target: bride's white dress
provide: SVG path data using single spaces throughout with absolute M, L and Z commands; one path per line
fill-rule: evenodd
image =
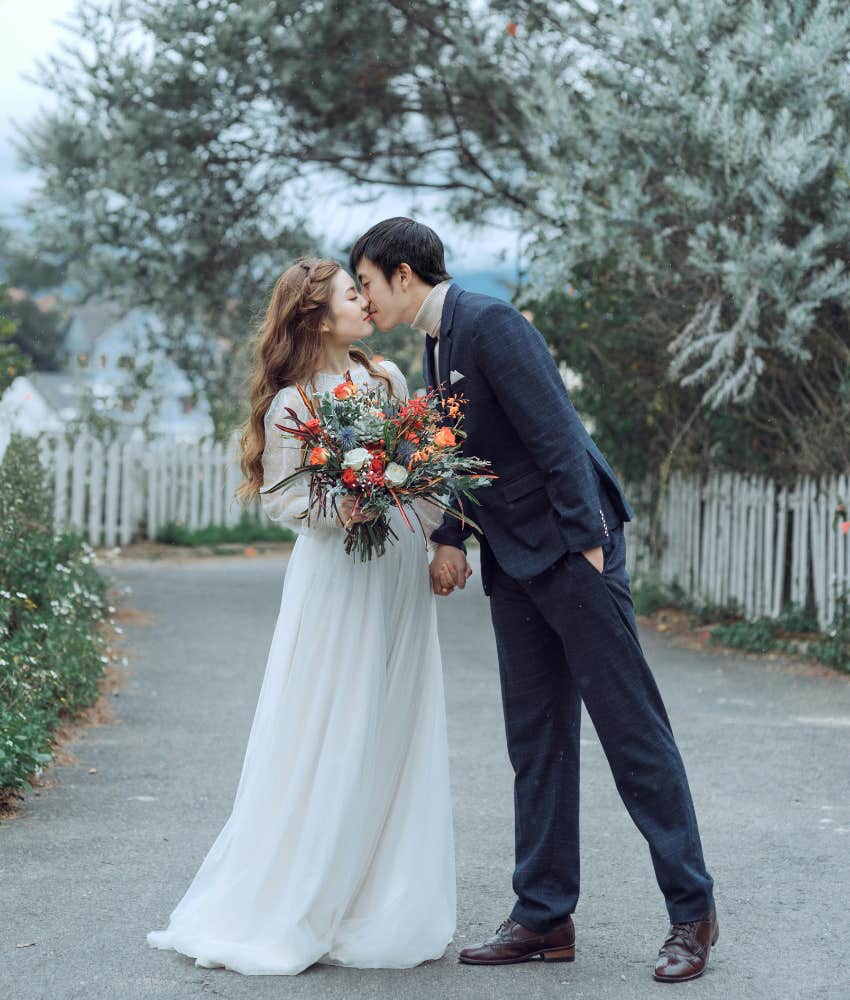
M 205 967 L 222 966 L 246 974 L 295 974 L 317 962 L 363 967 L 409 967 L 442 955 L 455 930 L 455 874 L 443 682 L 425 539 L 419 525 L 412 534 L 396 511 L 392 520 L 398 539 L 382 557 L 362 564 L 344 552 L 342 529 L 329 519 L 309 526 L 296 518 L 306 507 L 306 478 L 263 500 L 270 517 L 300 532 L 285 575 L 281 605 L 232 811 L 165 929 L 147 934 L 150 946 L 181 952 Z M 272 485 L 297 466 L 301 450 L 291 438 L 287 444 L 273 425 L 287 420 L 286 405 L 307 417 L 296 389 L 280 391 L 266 416 L 265 485 Z M 393 364 L 382 362 L 398 393 L 407 396 L 403 376 Z M 314 381 L 316 392 L 331 390 L 340 376 L 326 373 Z M 350 371 L 355 382 L 375 381 L 357 364 Z

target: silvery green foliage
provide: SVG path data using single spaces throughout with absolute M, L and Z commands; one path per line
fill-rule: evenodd
M 694 304 L 689 323 L 670 333 L 673 375 L 685 383 L 700 383 L 713 406 L 751 395 L 763 370 L 776 362 L 805 362 L 813 331 L 847 306 L 848 156 L 850 13 L 844 0 L 521 0 L 349 0 L 202 0 L 81 0 L 75 31 L 78 42 L 44 68 L 44 81 L 56 98 L 55 109 L 28 127 L 23 155 L 42 177 L 30 219 L 37 247 L 69 265 L 80 285 L 143 305 L 155 304 L 174 320 L 185 315 L 215 343 L 241 341 L 248 304 L 255 307 L 280 267 L 299 250 L 325 248 L 320 234 L 307 233 L 315 175 L 332 171 L 357 183 L 364 196 L 375 186 L 438 190 L 455 216 L 473 220 L 515 213 L 529 239 L 535 279 L 551 289 L 588 270 L 615 272 L 664 298 Z M 186 365 L 208 370 L 216 351 L 182 348 Z
M 40 184 L 28 208 L 28 229 L 35 251 L 59 265 L 80 291 L 155 309 L 165 317 L 170 353 L 212 400 L 217 427 L 226 429 L 242 387 L 248 331 L 278 274 L 298 253 L 340 253 L 314 225 L 315 177 L 326 188 L 331 174 L 356 182 L 358 198 L 385 186 L 435 188 L 458 196 L 454 211 L 477 217 L 481 205 L 510 205 L 517 196 L 513 180 L 523 118 L 515 110 L 517 72 L 504 77 L 499 58 L 511 44 L 501 13 L 487 23 L 463 0 L 415 4 L 393 0 L 314 0 L 197 0 L 79 0 L 66 47 L 43 64 L 39 77 L 52 96 L 51 108 L 26 125 L 20 141 L 24 162 L 38 172 Z M 353 197 L 350 185 L 340 208 Z
M 82 287 L 124 292 L 132 305 L 167 304 L 172 311 L 191 300 L 216 333 L 234 298 L 255 300 L 295 252 L 327 250 L 321 234 L 308 232 L 315 193 L 313 178 L 335 172 L 357 182 L 363 195 L 374 185 L 464 192 L 457 211 L 497 195 L 510 204 L 517 143 L 512 140 L 514 85 L 499 72 L 499 59 L 508 41 L 501 16 L 490 22 L 478 18 L 463 1 L 414 5 L 399 0 L 340 4 L 334 0 L 206 0 L 194 4 L 163 0 L 80 0 L 73 22 L 74 36 L 65 51 L 47 60 L 40 75 L 55 104 L 28 126 L 22 142 L 24 160 L 40 173 L 41 185 L 29 208 L 36 245 L 66 261 Z
M 540 136 L 539 157 L 530 172 L 541 195 L 530 223 L 534 269 L 541 284 L 557 288 L 577 266 L 606 259 L 625 276 L 638 275 L 661 295 L 693 300 L 692 317 L 671 341 L 671 373 L 684 384 L 701 383 L 712 407 L 751 396 L 769 358 L 806 362 L 809 338 L 828 310 L 850 306 L 850 279 L 846 265 L 850 228 L 850 182 L 848 167 L 850 8 L 841 0 L 743 0 L 732 5 L 721 0 L 631 0 L 597 5 L 598 12 L 575 3 L 551 4 L 550 15 L 565 31 L 536 39 L 540 72 L 524 103 L 529 125 Z

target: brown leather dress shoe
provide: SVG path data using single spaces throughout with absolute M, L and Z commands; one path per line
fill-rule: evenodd
M 671 926 L 657 958 L 654 974 L 655 979 L 662 982 L 680 982 L 694 979 L 702 975 L 707 966 L 711 948 L 717 942 L 719 931 L 716 911 L 713 907 L 708 919 L 677 924 Z
M 494 936 L 480 946 L 462 949 L 459 954 L 459 961 L 467 964 L 488 965 L 511 964 L 540 959 L 544 961 L 573 961 L 575 949 L 575 932 L 572 920 L 569 916 L 565 923 L 544 934 L 531 931 L 509 918 L 502 923 Z

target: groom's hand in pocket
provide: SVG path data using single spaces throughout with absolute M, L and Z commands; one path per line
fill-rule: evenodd
M 472 571 L 463 552 L 454 546 L 448 545 L 438 545 L 430 565 L 430 575 L 432 590 L 436 595 L 445 596 L 451 594 L 455 587 L 464 588 L 467 579 L 472 575 Z
M 604 561 L 603 548 L 600 546 L 593 549 L 584 551 L 582 554 L 584 558 L 588 560 L 595 569 L 600 573 L 602 573 L 604 569 Z

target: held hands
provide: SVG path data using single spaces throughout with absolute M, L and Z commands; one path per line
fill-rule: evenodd
M 337 518 L 341 526 L 346 529 L 355 524 L 376 520 L 379 516 L 378 512 L 372 512 L 364 514 L 359 512 L 354 513 L 355 497 L 348 495 L 338 504 L 338 509 Z
M 432 590 L 436 595 L 449 596 L 456 587 L 464 589 L 466 581 L 473 573 L 463 552 L 454 546 L 439 545 L 430 564 L 430 575 Z M 584 551 L 581 555 L 601 574 L 604 569 L 604 558 L 602 546 Z
M 464 589 L 466 581 L 472 574 L 472 570 L 469 565 L 463 552 L 454 546 L 448 545 L 439 545 L 430 564 L 430 575 L 432 591 L 435 595 L 446 596 L 451 594 L 456 587 Z

